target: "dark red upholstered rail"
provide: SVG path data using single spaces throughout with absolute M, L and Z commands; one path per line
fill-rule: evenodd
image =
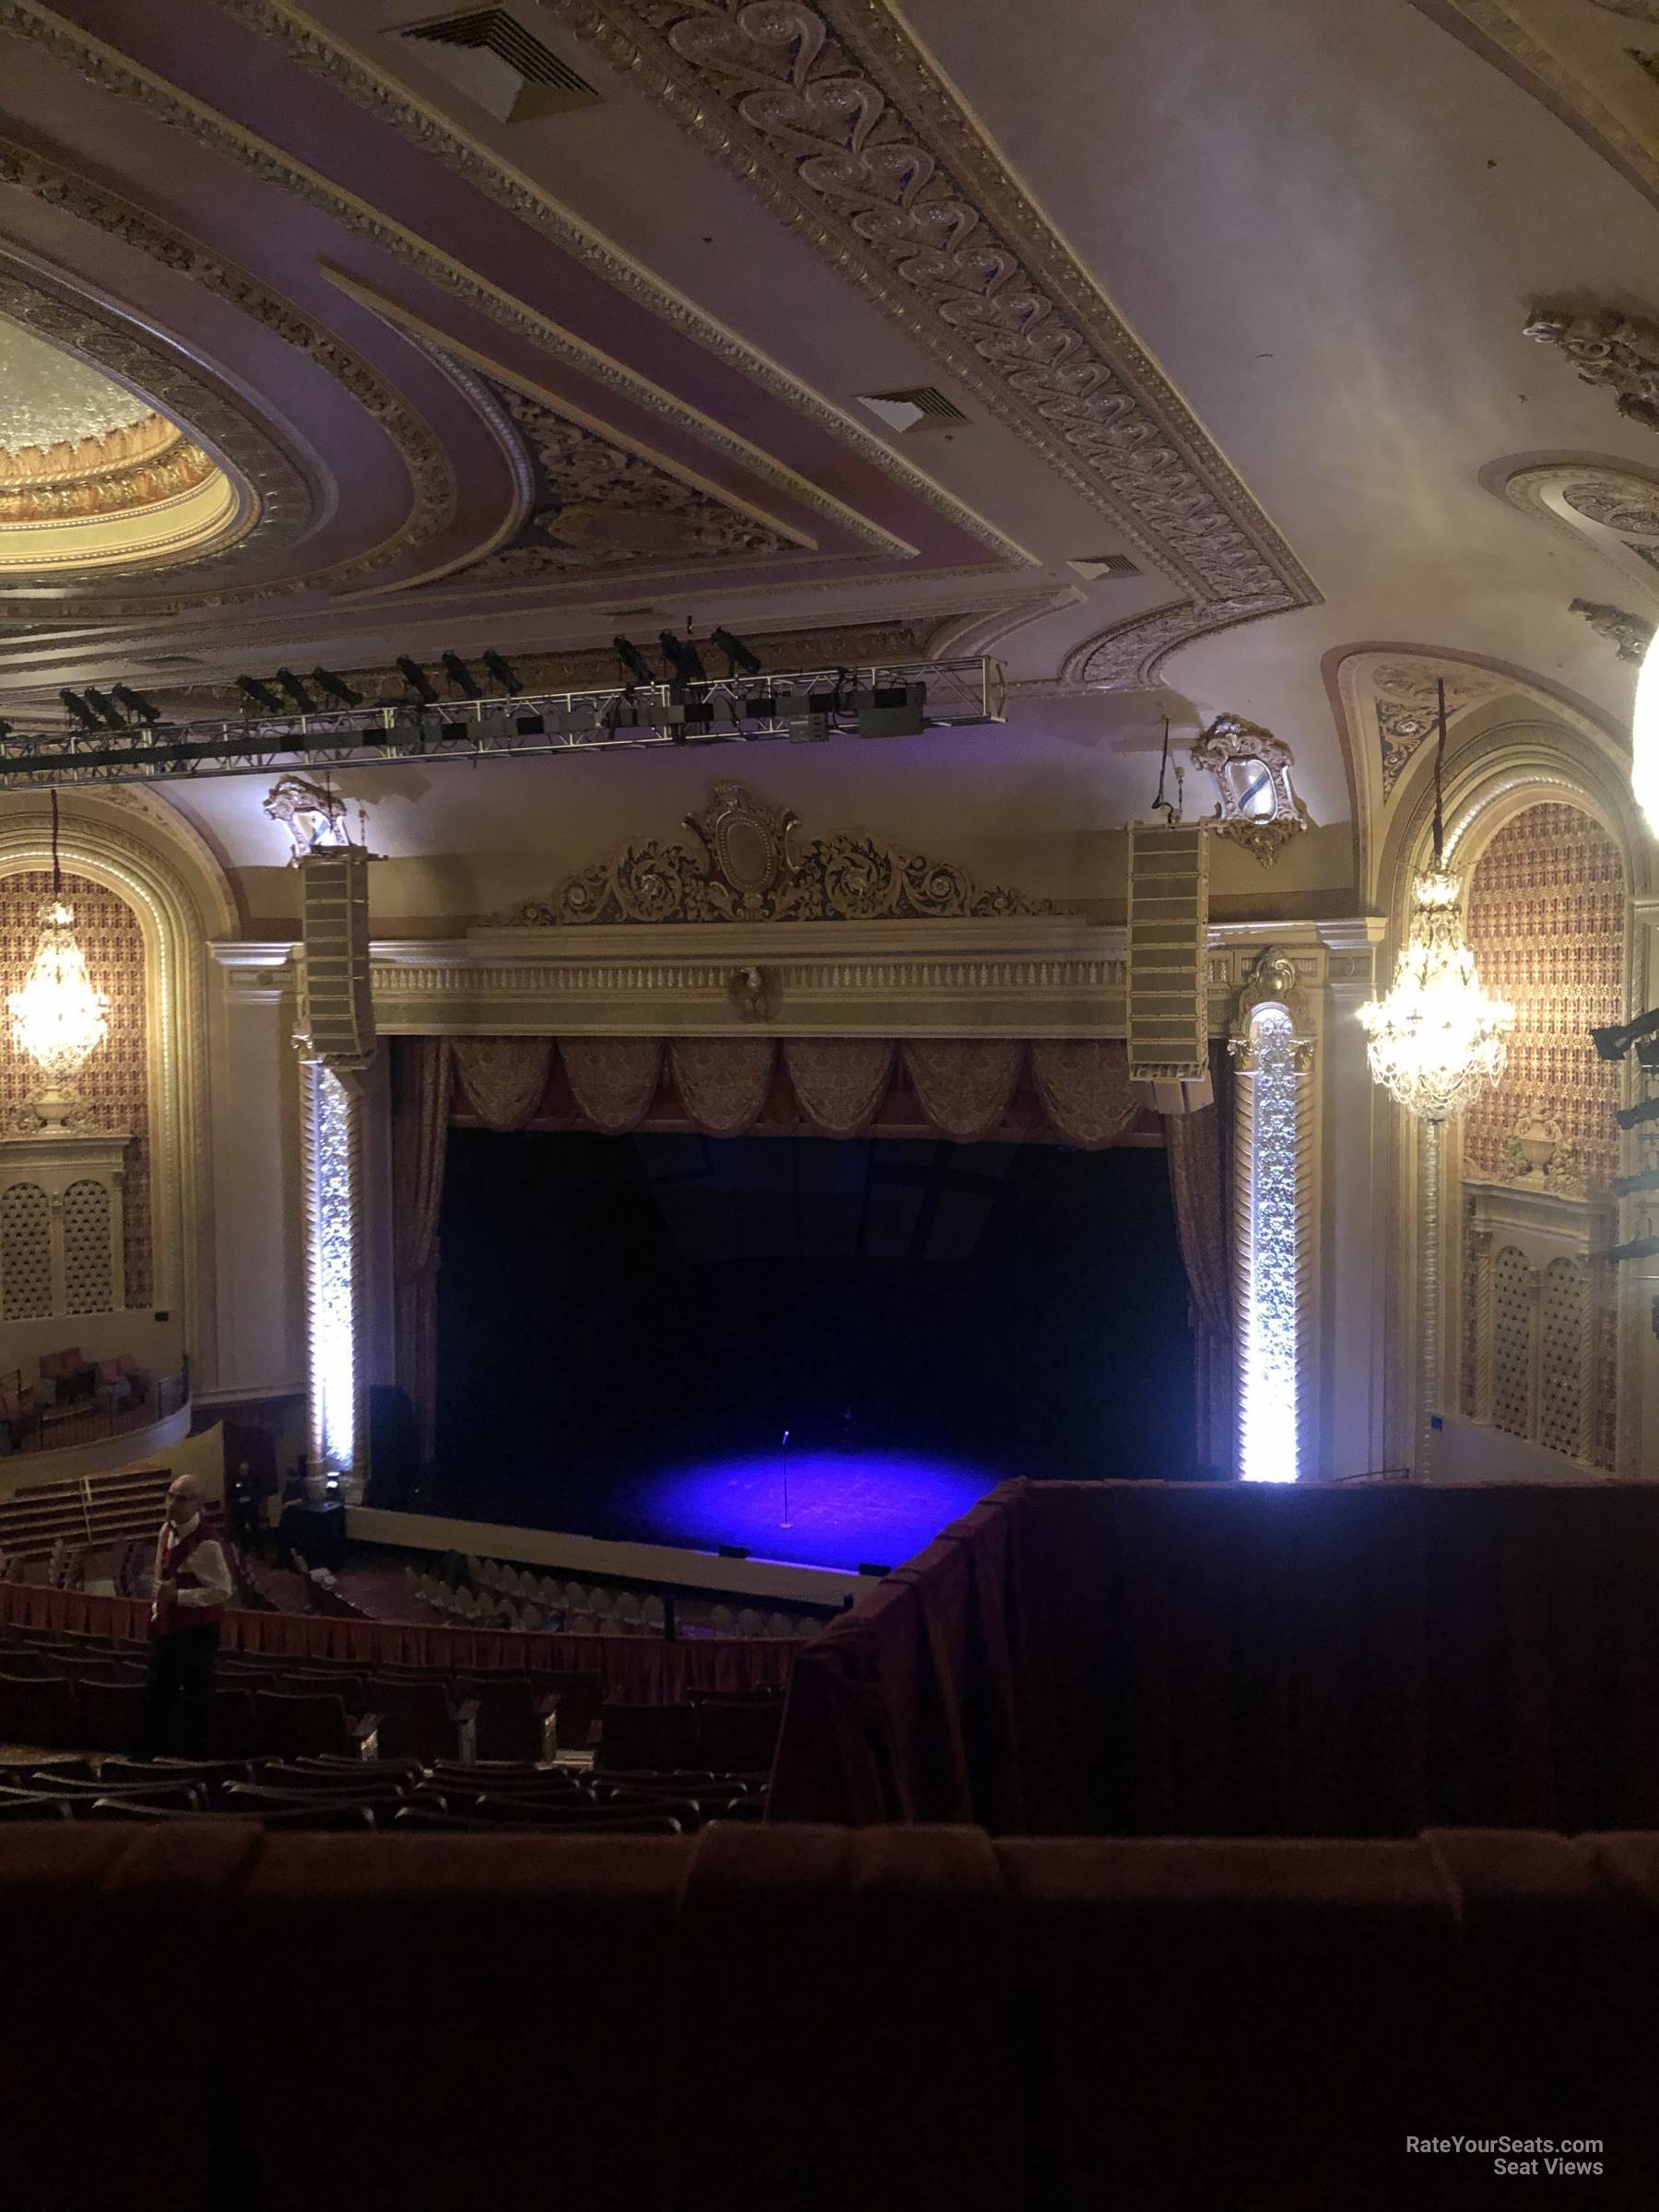
M 1553 1829 L 1659 1828 L 1659 1484 L 1308 1487 L 1016 1483 L 1004 1486 L 800 1653 L 774 1773 L 771 1818 L 841 1821 L 974 1820 L 1001 1834 L 1410 1835 L 1435 1824 Z
M 800 1643 L 786 1639 L 702 1639 L 672 1641 L 651 1638 L 594 1637 L 379 1623 L 272 1612 L 229 1611 L 224 1618 L 224 1648 L 288 1657 L 316 1656 L 354 1660 L 369 1667 L 387 1662 L 458 1668 L 534 1668 L 602 1673 L 609 1693 L 629 1702 L 671 1702 L 699 1689 L 732 1689 L 787 1682 Z M 0 1583 L 0 1621 L 135 1639 L 148 1636 L 148 1606 L 139 1601 L 22 1584 Z
M 1606 2178 L 1515 2198 L 1646 2206 L 1658 2200 L 1652 2073 L 1659 1984 L 1659 1837 L 1445 1832 L 1403 1842 L 1005 1841 L 963 1829 L 713 1828 L 694 1839 L 265 1834 L 239 1823 L 139 1828 L 71 1824 L 0 1827 L 7 2000 L 0 2009 L 0 2107 L 10 2202 L 56 2212 L 332 2212 L 554 2203 L 585 2212 L 758 2206 L 812 2212 L 1392 2212 L 1496 2202 L 1490 2154 L 1409 2152 L 1408 2136 L 1601 2137 Z M 188 2001 L 161 2015 L 168 1964 L 188 1955 Z

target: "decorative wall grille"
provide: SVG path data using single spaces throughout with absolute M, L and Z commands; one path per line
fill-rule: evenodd
M 1493 1265 L 1492 1350 L 1492 1424 L 1500 1430 L 1524 1438 L 1529 1431 L 1534 1308 L 1534 1275 L 1523 1252 L 1514 1245 L 1505 1245 L 1497 1252 Z
M 1550 1262 L 1543 1271 L 1539 1309 L 1539 1391 L 1537 1441 L 1570 1457 L 1580 1457 L 1583 1447 L 1583 1347 L 1588 1323 L 1588 1286 L 1583 1265 L 1572 1258 L 1561 1257 Z
M 44 1190 L 37 1184 L 19 1182 L 9 1185 L 0 1195 L 0 1287 L 5 1318 L 9 1321 L 48 1316 L 53 1311 L 53 1279 L 49 1203 Z
M 64 1195 L 62 1212 L 65 1312 L 72 1314 L 111 1312 L 115 1307 L 112 1264 L 110 1194 L 106 1186 L 91 1179 L 71 1182 Z

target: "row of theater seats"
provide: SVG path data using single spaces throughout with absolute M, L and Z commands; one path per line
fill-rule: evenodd
M 322 2212 L 547 2200 L 592 2212 L 760 2206 L 775 2212 L 1452 2212 L 1496 2202 L 1649 2207 L 1659 2196 L 1653 1994 L 1659 1976 L 1659 1837 L 1442 1831 L 1403 1841 L 993 1839 L 966 1828 L 832 1829 L 718 1820 L 695 1836 L 294 1835 L 229 1821 L 9 1824 L 0 1833 L 0 1911 L 10 2004 L 0 2007 L 6 2170 L 18 2206 L 141 2212 Z M 1489 2138 L 1550 2139 L 1533 2175 L 1499 2178 Z M 1548 2156 L 1602 2169 L 1551 2183 Z
M 552 1578 L 494 1560 L 467 1558 L 465 1579 L 453 1582 L 406 1561 L 403 1570 L 411 1595 L 442 1618 L 465 1624 L 585 1634 L 637 1634 L 661 1636 L 665 1632 L 666 1606 L 660 1594 Z M 782 1638 L 813 1636 L 823 1626 L 820 1618 L 746 1606 L 735 1609 L 715 1602 L 676 1597 L 678 1633 Z
M 595 1763 L 606 1769 L 745 1771 L 771 1770 L 782 1712 L 780 1691 L 712 1692 L 675 1704 L 606 1702 L 604 1677 L 596 1673 L 527 1669 L 456 1672 L 386 1665 L 369 1672 L 347 1661 L 297 1661 L 221 1653 L 211 1692 L 180 1709 L 171 1752 L 211 1759 L 307 1757 L 546 1762 L 558 1751 L 594 1748 Z M 146 1667 L 135 1646 L 71 1633 L 11 1629 L 0 1638 L 0 1739 L 33 1747 L 136 1754 L 147 1747 Z
M 690 1834 L 713 1818 L 759 1820 L 765 1810 L 766 1776 L 701 1772 L 600 1774 L 559 1766 L 403 1761 L 363 1761 L 337 1757 L 189 1763 L 133 1761 L 119 1757 L 0 1762 L 0 1823 L 49 1819 L 125 1820 L 148 1824 L 232 1819 L 318 1831 L 531 1830 L 571 1835 Z

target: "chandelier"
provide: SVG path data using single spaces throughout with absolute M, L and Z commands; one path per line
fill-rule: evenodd
M 1446 732 L 1444 680 L 1437 682 L 1439 725 L 1434 771 L 1433 858 L 1431 867 L 1416 877 L 1406 937 L 1388 995 L 1361 1006 L 1359 1017 L 1369 1035 L 1368 1055 L 1373 1078 L 1413 1114 L 1435 1124 L 1461 1113 L 1486 1087 L 1496 1084 L 1504 1069 L 1514 1009 L 1483 991 L 1474 956 L 1464 939 L 1460 879 L 1443 866 L 1441 783 Z
M 44 1088 L 29 1100 L 29 1110 L 48 1128 L 64 1127 L 77 1101 L 70 1086 L 75 1076 L 108 1035 L 109 997 L 91 983 L 84 954 L 74 931 L 74 909 L 64 897 L 58 849 L 58 803 L 55 789 L 52 794 L 53 893 L 40 912 L 41 932 L 28 978 L 21 988 L 7 996 L 12 1039 L 17 1049 L 36 1064 L 46 1079 Z

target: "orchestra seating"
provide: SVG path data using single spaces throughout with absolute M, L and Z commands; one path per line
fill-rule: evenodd
M 265 1826 L 154 1804 L 141 1821 L 7 1821 L 0 1840 L 0 1912 L 14 2002 L 0 2012 L 7 2171 L 55 2211 L 215 2212 L 229 2198 L 251 2212 L 538 2201 L 549 2194 L 590 2212 L 667 2202 L 690 2212 L 743 2202 L 809 2212 L 955 2206 L 965 2212 L 1330 2212 L 1490 2202 L 1490 2155 L 1412 2152 L 1409 2137 L 1599 2137 L 1606 2180 L 1584 2200 L 1650 2204 L 1655 2147 L 1651 1993 L 1659 1954 L 1659 1837 L 1454 1832 L 1399 1841 L 996 1839 L 962 1828 L 853 1830 L 720 1822 L 695 1834 L 289 1832 L 285 1802 Z M 179 2034 L 159 2033 L 143 1993 L 183 1938 L 189 1950 L 189 2015 Z M 114 1961 L 132 1963 L 132 2001 L 111 2001 Z M 159 2124 L 179 2103 L 184 2068 L 189 2126 Z

